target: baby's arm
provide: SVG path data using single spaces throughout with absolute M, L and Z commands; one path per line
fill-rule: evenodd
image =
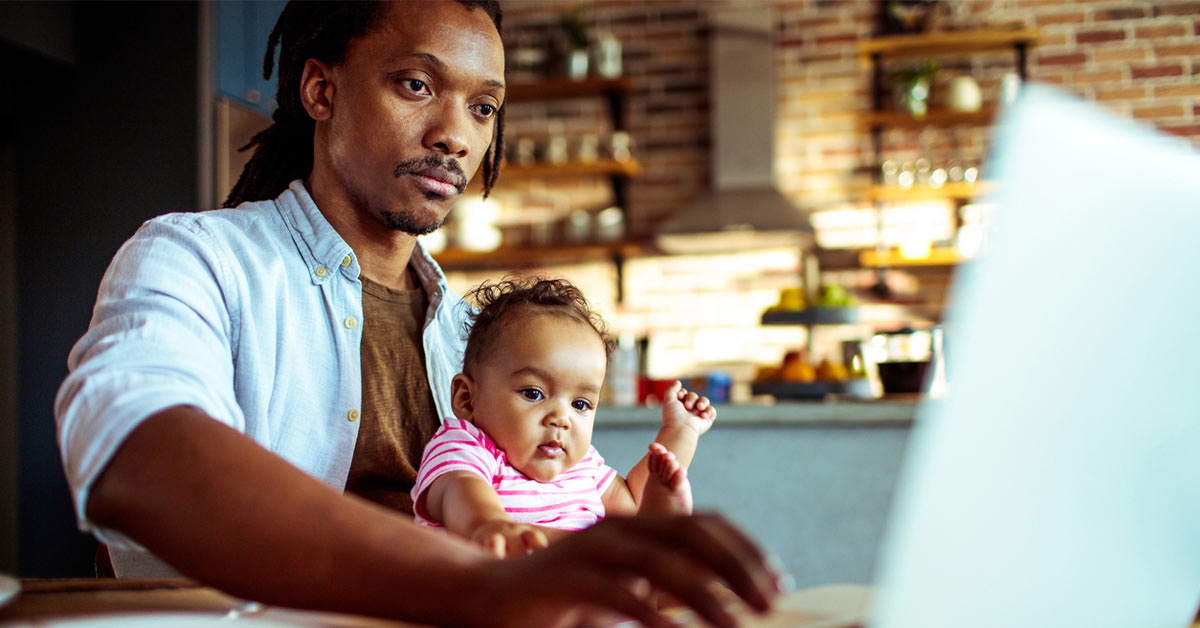
M 663 425 L 655 440 L 672 453 L 682 469 L 686 470 L 693 458 L 699 437 L 710 428 L 716 417 L 716 410 L 711 405 L 707 397 L 700 396 L 683 388 L 681 382 L 677 380 L 673 383 L 664 396 L 663 405 Z M 627 484 L 636 503 L 642 503 L 642 492 L 650 475 L 649 464 L 650 454 L 646 455 L 631 470 L 628 475 Z
M 548 543 L 547 537 L 540 527 L 513 522 L 504 509 L 494 488 L 477 475 L 464 471 L 452 471 L 435 479 L 420 497 L 425 510 L 433 520 L 440 522 L 450 531 L 461 536 L 501 557 L 528 553 L 546 547 Z

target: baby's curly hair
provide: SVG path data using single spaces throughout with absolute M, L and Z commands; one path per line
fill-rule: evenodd
M 464 357 L 463 371 L 469 377 L 474 377 L 471 371 L 489 357 L 502 330 L 508 325 L 522 317 L 538 314 L 560 316 L 590 326 L 602 341 L 607 359 L 615 347 L 615 339 L 609 334 L 602 318 L 596 313 L 578 288 L 565 279 L 550 279 L 537 276 L 520 277 L 509 276 L 495 283 L 486 282 L 467 293 L 465 297 L 476 304 L 477 310 L 469 315 L 466 332 L 467 342 Z

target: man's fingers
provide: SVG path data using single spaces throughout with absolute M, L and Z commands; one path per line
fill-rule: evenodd
M 769 608 L 770 601 L 778 592 L 778 576 L 767 567 L 766 559 L 755 543 L 721 516 L 703 514 L 690 517 L 638 517 L 634 519 L 611 519 L 615 523 L 635 529 L 619 531 L 630 536 L 650 536 L 655 543 L 639 551 L 661 553 L 666 547 L 684 551 L 697 564 L 701 565 L 717 577 L 726 581 L 732 590 L 745 600 L 752 608 L 765 611 Z M 675 595 L 682 600 L 689 601 L 685 596 Z
M 693 516 L 698 525 L 685 533 L 695 535 L 688 547 L 701 560 L 712 569 L 722 575 L 731 588 L 752 607 L 761 611 L 768 610 L 772 599 L 779 593 L 778 583 L 781 576 L 768 567 L 768 561 L 756 544 L 737 528 L 721 517 L 709 514 Z
M 719 581 L 718 576 L 705 566 L 687 558 L 682 554 L 659 546 L 649 552 L 643 551 L 640 565 L 637 571 L 638 575 L 651 583 L 655 589 L 664 592 L 680 601 L 713 626 L 727 627 L 736 626 L 738 622 L 730 612 L 726 610 L 722 601 L 712 594 L 712 585 Z
M 710 587 L 723 579 L 741 584 L 739 591 L 754 608 L 766 608 L 768 603 L 764 594 L 744 585 L 747 580 L 744 567 L 719 566 L 728 556 L 717 552 L 718 560 L 711 557 L 712 551 L 700 552 L 697 542 L 714 542 L 712 533 L 700 529 L 698 523 L 686 517 L 659 518 L 640 517 L 632 519 L 612 520 L 616 524 L 607 526 L 608 538 L 593 534 L 589 545 L 571 547 L 572 551 L 588 554 L 590 562 L 616 580 L 630 575 L 644 577 L 658 589 L 678 599 L 694 610 L 698 616 L 716 626 L 734 626 L 737 622 L 713 595 Z M 620 542 L 604 543 L 618 537 Z
M 583 598 L 595 606 L 611 610 L 636 621 L 641 625 L 656 628 L 677 628 L 677 624 L 659 613 L 648 600 L 635 595 L 633 586 L 622 583 L 622 579 L 609 577 L 598 571 L 588 571 L 576 580 L 585 592 Z

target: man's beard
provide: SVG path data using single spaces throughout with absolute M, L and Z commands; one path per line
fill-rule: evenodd
M 399 163 L 394 167 L 393 176 L 398 177 L 411 173 L 415 173 L 427 168 L 443 168 L 459 178 L 455 185 L 460 194 L 465 190 L 467 181 L 459 164 L 453 159 L 439 157 L 434 155 L 407 160 Z M 386 226 L 392 229 L 416 236 L 429 234 L 441 227 L 445 223 L 445 218 L 434 222 L 419 222 L 411 213 L 404 211 L 397 212 L 385 210 L 380 210 L 379 215 Z M 446 197 L 425 190 L 425 196 L 430 200 L 440 200 Z
M 381 211 L 379 214 L 385 226 L 391 229 L 399 231 L 416 236 L 425 235 L 433 232 L 440 228 L 445 222 L 444 218 L 435 222 L 420 222 L 416 220 L 414 216 L 407 212 L 403 212 Z

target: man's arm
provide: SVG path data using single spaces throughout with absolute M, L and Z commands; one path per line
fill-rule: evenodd
M 190 407 L 177 406 L 152 415 L 129 434 L 94 485 L 86 509 L 92 522 L 129 535 L 184 574 L 238 596 L 276 605 L 402 618 L 442 625 L 489 626 L 568 626 L 578 624 L 585 608 L 610 608 L 651 626 L 672 626 L 626 586 L 631 578 L 641 577 L 686 603 L 716 626 L 735 625 L 709 586 L 724 580 L 755 608 L 765 609 L 778 590 L 779 576 L 769 569 L 759 549 L 733 526 L 716 516 L 612 518 L 527 557 L 500 561 L 449 535 L 422 528 L 373 504 L 341 494 L 264 449 L 250 439 Z
M 494 488 L 477 475 L 466 471 L 452 471 L 435 479 L 418 498 L 433 520 L 438 521 L 450 531 L 488 550 L 499 557 L 525 553 L 546 547 L 548 543 L 547 536 L 538 527 L 514 522 L 507 514 Z
M 184 574 L 241 597 L 284 606 L 312 607 L 389 616 L 444 617 L 451 609 L 438 602 L 452 598 L 465 574 L 484 559 L 480 551 L 445 535 L 421 529 L 364 500 L 346 496 L 296 468 L 243 435 L 189 406 L 176 406 L 153 415 L 131 432 L 95 483 L 86 507 L 89 520 L 135 539 Z M 413 595 L 396 596 L 396 583 L 405 583 Z M 421 567 L 434 564 L 442 566 L 438 571 Z

